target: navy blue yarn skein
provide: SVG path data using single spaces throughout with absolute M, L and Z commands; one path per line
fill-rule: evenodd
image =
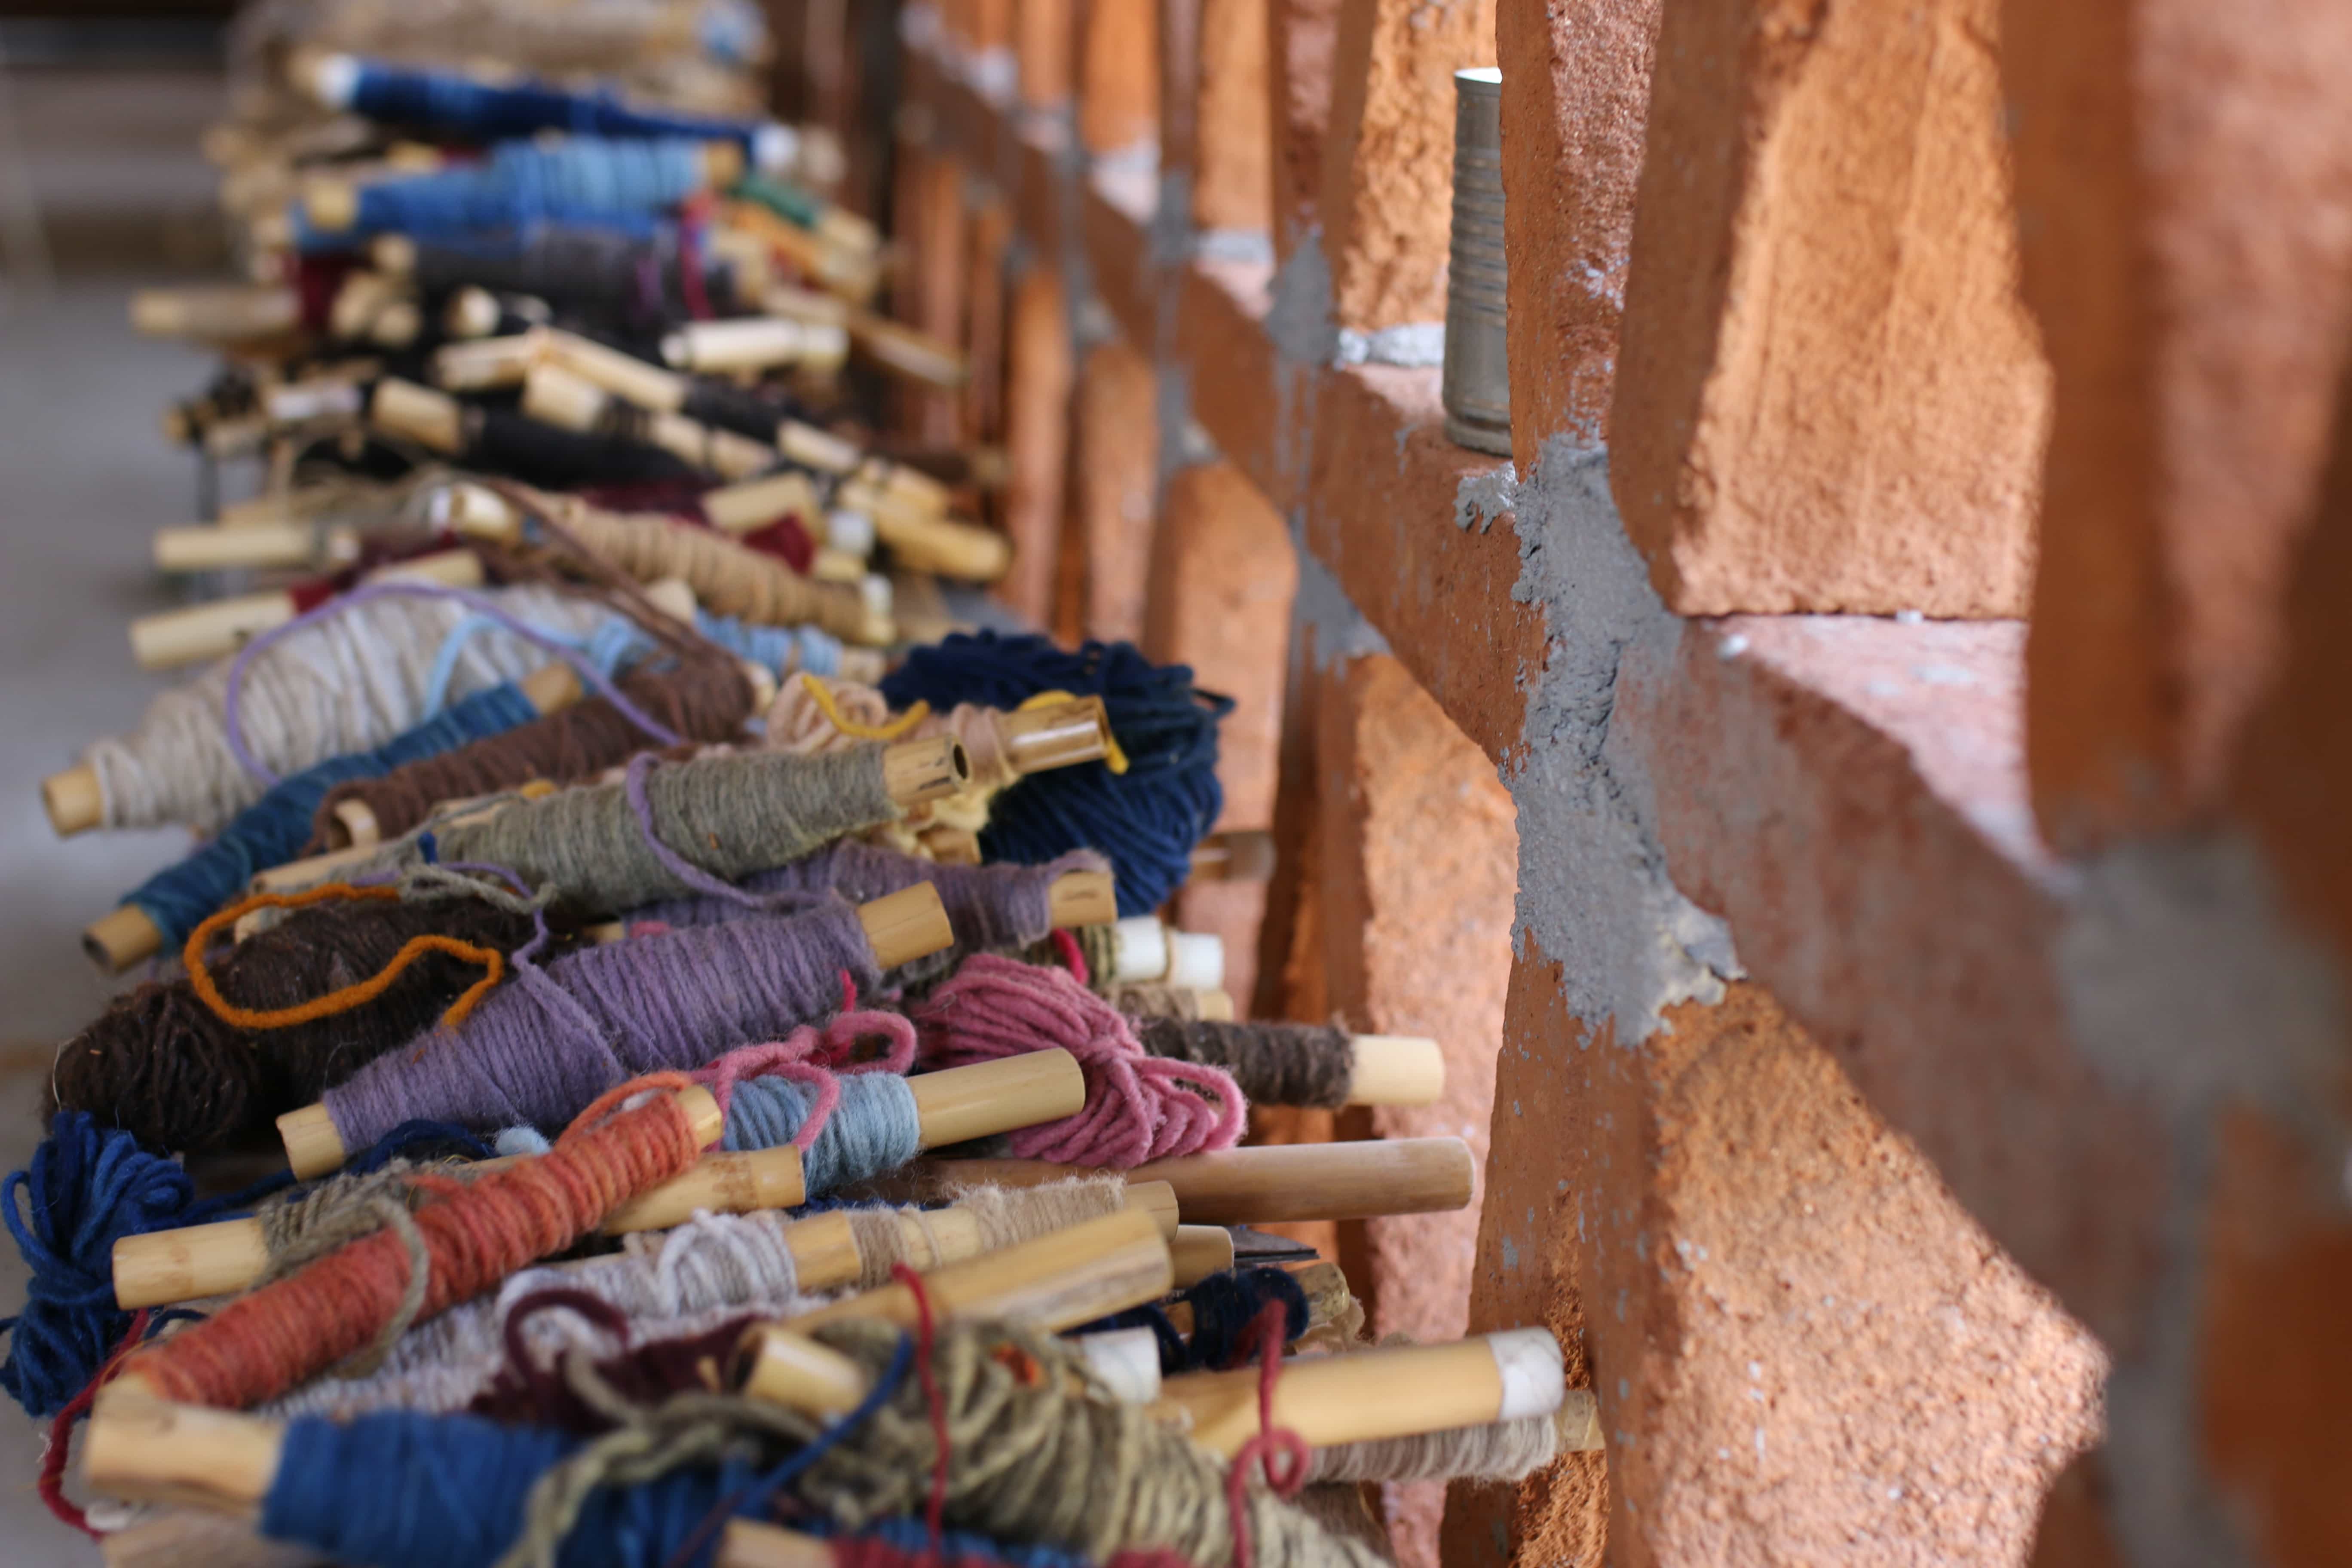
M 631 108 L 608 92 L 577 92 L 537 82 L 494 86 L 454 72 L 401 66 L 376 60 L 356 59 L 343 106 L 373 120 L 403 125 L 430 127 L 478 143 L 530 136 L 544 129 L 623 138 L 683 137 L 733 141 L 749 148 L 762 128 L 756 122 Z
M 1096 847 L 1113 861 L 1120 915 L 1149 913 L 1165 900 L 1189 874 L 1191 850 L 1214 824 L 1223 802 L 1215 773 L 1218 724 L 1235 706 L 1231 699 L 1194 688 L 1189 667 L 1152 665 L 1132 644 L 1090 642 L 1066 651 L 1041 635 L 1004 637 L 984 630 L 919 647 L 879 687 L 894 709 L 924 700 L 941 710 L 967 701 L 1009 710 L 1042 690 L 1102 696 L 1110 726 L 1129 765 L 1123 775 L 1094 762 L 1030 775 L 998 795 L 980 840 L 984 859 L 1037 865 L 1074 847 Z
M 1207 1277 L 1183 1290 L 1176 1299 L 1191 1306 L 1195 1328 L 1190 1342 L 1176 1331 L 1162 1304 L 1151 1303 L 1104 1318 L 1076 1331 L 1081 1333 L 1141 1327 L 1151 1328 L 1159 1345 L 1162 1373 L 1225 1369 L 1234 1363 L 1241 1336 L 1269 1300 L 1279 1300 L 1285 1305 L 1285 1340 L 1293 1342 L 1307 1331 L 1311 1315 L 1304 1289 L 1289 1273 L 1274 1266 L 1232 1269 Z
M 51 1416 L 87 1386 L 130 1327 L 133 1315 L 116 1306 L 111 1270 L 113 1245 L 123 1237 L 200 1224 L 230 1215 L 293 1184 L 291 1173 L 279 1173 L 237 1193 L 199 1201 L 188 1173 L 176 1161 L 144 1150 L 131 1131 L 103 1127 L 86 1111 L 66 1110 L 58 1114 L 27 1166 L 0 1183 L 0 1212 L 30 1272 L 26 1308 L 0 1324 L 10 1338 L 8 1356 L 0 1365 L 0 1385 L 34 1416 Z M 448 1152 L 483 1159 L 490 1150 L 458 1128 L 414 1121 L 396 1130 L 352 1163 L 352 1169 L 373 1170 L 399 1153 Z
M 256 872 L 294 859 L 310 837 L 313 815 L 330 789 L 344 782 L 382 776 L 393 769 L 517 727 L 538 717 L 537 710 L 517 684 L 507 682 L 474 694 L 373 750 L 337 756 L 281 779 L 229 823 L 216 837 L 154 875 L 124 899 L 152 918 L 170 950 L 176 950 L 197 925 L 232 900 Z

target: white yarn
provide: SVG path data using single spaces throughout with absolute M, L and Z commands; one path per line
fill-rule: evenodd
M 239 720 L 247 752 L 281 776 L 334 756 L 379 746 L 430 716 L 424 707 L 428 680 L 446 635 L 470 609 L 453 599 L 392 596 L 362 602 L 279 639 L 249 662 L 241 684 Z M 147 826 L 173 821 L 212 833 L 261 796 L 265 786 L 239 765 L 229 746 L 225 719 L 231 658 L 217 663 L 193 682 L 161 694 L 151 703 L 137 730 L 94 742 L 81 759 L 97 772 L 106 826 Z M 500 627 L 469 636 L 457 659 L 446 696 L 452 701 L 531 672 L 550 662 L 550 654 Z M 501 609 L 533 626 L 569 638 L 586 637 L 614 618 L 614 612 L 594 602 L 538 584 L 488 591 Z

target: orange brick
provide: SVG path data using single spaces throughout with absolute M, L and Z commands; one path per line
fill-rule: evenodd
M 1052 613 L 1062 529 L 1072 370 L 1066 295 L 1058 273 L 1034 267 L 1013 289 L 1004 438 L 1011 470 L 1003 499 L 1003 521 L 1013 546 L 1013 566 L 999 591 L 1005 603 L 1034 624 L 1045 625 Z
M 1495 0 L 1472 0 L 1436 8 L 1411 0 L 1341 0 L 1332 69 L 1328 153 L 1323 165 L 1320 206 L 1332 275 L 1335 320 L 1341 328 L 1368 332 L 1405 325 L 1443 322 L 1450 226 L 1454 108 L 1454 69 L 1495 63 Z
M 951 342 L 964 342 L 964 288 L 966 267 L 961 168 L 954 161 L 910 145 L 902 147 L 897 204 L 898 234 L 904 237 L 913 264 L 894 289 L 893 305 L 898 317 L 921 331 Z M 950 445 L 958 439 L 957 400 L 952 393 L 909 384 L 899 388 L 901 418 L 911 436 L 929 444 Z
M 1704 0 L 1665 10 L 1656 58 L 1610 432 L 1612 489 L 1668 605 L 1682 613 L 1922 611 L 1932 616 L 2016 616 L 2027 603 L 2049 378 L 2032 324 L 2015 296 L 2016 258 L 1995 63 L 1997 0 L 1858 0 L 1816 11 L 1813 25 L 1787 23 L 1774 0 Z
M 1052 110 L 1067 101 L 1072 92 L 1074 26 L 1070 0 L 1015 0 L 1014 23 L 1021 101 L 1032 110 Z
M 1122 153 L 1152 141 L 1157 134 L 1159 71 L 1154 0 L 1086 0 L 1080 9 L 1078 134 L 1084 151 L 1097 156 Z
M 1192 221 L 1202 230 L 1263 231 L 1269 227 L 1272 211 L 1270 104 L 1267 86 L 1268 0 L 1201 0 L 1200 48 Z
M 2046 833 L 2068 848 L 2210 813 L 2221 794 L 2235 733 L 2277 662 L 2291 556 L 2325 458 L 2352 265 L 2352 106 L 2339 90 L 2338 63 L 2352 54 L 2352 12 L 2306 0 L 2255 0 L 2220 10 L 2171 0 L 2085 0 L 2067 6 L 2008 5 L 2001 72 L 2016 113 L 2018 194 L 2026 296 L 2037 314 L 2057 379 L 2035 595 L 2028 710 L 2035 801 Z
M 1151 578 L 1155 589 L 1147 608 L 1142 647 L 1156 661 L 1189 664 L 1200 686 L 1232 696 L 1238 706 L 1221 726 L 1218 775 L 1225 796 L 1219 827 L 1265 827 L 1272 822 L 1291 601 L 1297 587 L 1297 565 L 1284 521 L 1232 466 L 1218 461 L 1181 469 L 1166 483 L 1161 526 L 1155 531 Z
M 1278 257 L 1286 259 L 1294 244 L 1317 224 L 1323 151 L 1328 135 L 1330 110 L 1332 55 L 1336 39 L 1339 0 L 1268 0 L 1266 16 L 1269 37 L 1266 74 L 1273 152 L 1270 177 L 1274 237 Z
M 1497 0 L 1496 26 L 1499 55 L 1514 63 L 1502 81 L 1513 447 L 1519 472 L 1532 473 L 1542 441 L 1564 433 L 1586 447 L 1602 439 L 1616 371 L 1619 331 L 1659 10 L 1658 0 Z
M 1002 438 L 1006 358 L 1006 256 L 1013 235 L 1012 212 L 1003 200 L 991 195 L 971 209 L 966 227 L 968 247 L 964 338 L 969 376 L 962 392 L 961 439 L 973 444 L 991 444 Z
M 1595 1458 L 1572 1459 L 1496 1513 L 1491 1500 L 1447 1523 L 1455 1563 L 1496 1560 L 1476 1538 L 1500 1521 L 1519 1562 L 1596 1563 L 1604 1535 L 1611 1561 L 1630 1565 L 1759 1561 L 1921 1563 L 2022 1558 L 2051 1478 L 2097 1433 L 2105 1358 L 2093 1340 L 1996 1249 L 1918 1154 L 1870 1112 L 1831 1060 L 1759 985 L 1733 984 L 1720 1005 L 1680 1004 L 1639 1047 L 1564 1015 L 1559 973 L 1532 941 L 1512 984 L 1471 1322 L 1475 1329 L 1539 1320 L 1579 1338 L 1609 1440 L 1606 1526 L 1596 1507 Z
M 1124 342 L 1112 339 L 1089 349 L 1080 369 L 1080 390 L 1075 401 L 1074 500 L 1085 558 L 1084 624 L 1087 636 L 1107 640 L 1134 640 L 1141 636 L 1154 530 L 1153 497 L 1158 464 L 1157 387 L 1149 362 Z

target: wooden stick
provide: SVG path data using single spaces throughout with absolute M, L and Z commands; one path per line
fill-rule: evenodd
M 1192 880 L 1223 880 L 1244 882 L 1268 881 L 1274 871 L 1276 853 L 1271 832 L 1236 829 L 1216 833 L 1201 841 L 1191 854 L 1189 879 Z
M 798 470 L 787 470 L 705 490 L 699 500 L 704 515 L 713 527 L 732 533 L 751 531 L 790 513 L 814 523 L 823 517 L 824 507 L 809 475 Z
M 342 526 L 321 531 L 300 522 L 283 521 L 233 528 L 207 524 L 163 528 L 152 535 L 152 558 L 156 570 L 174 574 L 231 569 L 289 569 L 345 563 L 357 559 L 361 542 L 356 530 Z
M 842 322 L 804 321 L 773 315 L 688 322 L 665 336 L 660 346 L 664 362 L 676 369 L 705 374 L 730 374 L 795 363 L 825 372 L 837 369 L 849 352 L 850 335 Z
M 141 668 L 157 671 L 226 656 L 253 637 L 293 620 L 301 611 L 294 594 L 282 590 L 239 596 L 133 619 L 129 631 L 132 656 Z M 387 565 L 365 575 L 362 582 L 425 581 L 459 587 L 478 587 L 486 578 L 481 560 L 471 550 L 459 549 L 436 552 Z M 237 535 L 262 531 L 238 529 Z
M 1413 1106 L 1432 1104 L 1444 1096 L 1447 1071 L 1442 1050 L 1437 1041 L 1423 1037 L 1362 1035 L 1350 1037 L 1352 1060 L 1346 1104 Z
M 886 749 L 883 758 L 884 783 L 893 803 L 908 807 L 960 792 L 971 783 L 970 760 L 960 741 L 948 734 L 894 742 Z
M 1345 1355 L 1294 1358 L 1285 1363 L 1273 1398 L 1273 1423 L 1296 1431 L 1313 1447 L 1406 1436 L 1553 1413 L 1565 1393 L 1562 1352 L 1549 1331 L 1538 1328 L 1507 1331 L 1445 1344 L 1370 1350 Z M 1231 1372 L 1191 1373 L 1167 1379 L 1153 1413 L 1184 1426 L 1192 1441 L 1229 1459 L 1259 1428 L 1259 1371 L 1254 1367 Z
M 779 457 L 775 447 L 731 431 L 710 426 L 679 414 L 655 409 L 647 412 L 643 438 L 688 464 L 729 479 L 741 479 L 774 468 Z M 529 369 L 520 409 L 527 416 L 566 429 L 585 433 L 597 429 L 614 395 L 562 364 L 543 361 Z M 668 375 L 656 367 L 641 366 L 650 375 Z
M 378 383 L 370 401 L 369 418 L 373 425 L 447 456 L 461 454 L 467 443 L 464 405 L 444 394 L 397 378 L 388 377 Z
M 281 286 L 215 285 L 142 289 L 132 293 L 130 307 L 131 326 L 142 335 L 231 341 L 268 338 L 293 331 L 300 326 L 301 306 L 298 290 Z
M 1002 747 L 1014 771 L 1023 775 L 1102 759 L 1108 753 L 1110 737 L 1106 710 L 1100 698 L 1088 697 L 1010 712 L 996 712 L 992 720 Z
M 1165 1295 L 1173 1279 L 1167 1245 L 1148 1214 L 1125 1210 L 926 1274 L 925 1293 L 937 1322 L 983 1316 L 1017 1319 L 1055 1331 Z M 919 1319 L 914 1293 L 902 1284 L 863 1293 L 780 1324 L 757 1325 L 747 1331 L 737 1352 L 747 1394 L 788 1404 L 811 1396 L 812 1369 L 832 1353 L 806 1340 L 806 1333 L 825 1324 L 855 1319 L 887 1321 L 911 1330 Z M 862 1398 L 865 1378 L 860 1371 L 852 1384 L 836 1364 L 827 1381 L 836 1395 L 851 1388 Z
M 1048 887 L 1049 919 L 1055 927 L 1065 928 L 1100 923 L 1116 917 L 1115 879 L 1111 872 L 1074 871 L 1055 879 Z
M 1475 1168 L 1467 1145 L 1459 1138 L 1428 1138 L 1249 1147 L 1155 1162 L 1129 1172 L 1129 1180 L 1166 1180 L 1174 1187 L 1185 1222 L 1223 1225 L 1369 1218 L 1387 1215 L 1460 1210 L 1470 1202 Z M 1079 1168 L 1031 1159 L 928 1162 L 924 1173 L 938 1179 L 969 1184 L 1034 1184 L 1088 1173 Z
M 1003 576 L 1011 563 L 1011 544 L 1004 535 L 981 526 L 931 515 L 924 504 L 910 501 L 906 494 L 885 489 L 862 473 L 841 487 L 835 504 L 871 518 L 877 533 L 910 568 L 971 582 L 992 582 Z
M 1171 1247 L 1175 1287 L 1181 1289 L 1234 1267 L 1235 1256 L 1234 1238 L 1229 1231 L 1219 1226 L 1180 1225 Z

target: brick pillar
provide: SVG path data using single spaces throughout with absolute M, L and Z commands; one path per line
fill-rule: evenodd
M 1013 563 L 999 594 L 1013 609 L 1034 624 L 1045 625 L 1053 611 L 1063 513 L 1072 372 L 1066 301 L 1059 275 L 1047 268 L 1032 268 L 1013 289 L 1004 428 L 1010 471 L 1003 504 L 1004 527 L 1013 544 Z
M 1458 68 L 1495 64 L 1495 0 L 1472 0 L 1435 8 L 1410 0 L 1341 0 L 1333 65 L 1328 149 L 1323 164 L 1320 208 L 1332 275 L 1334 316 L 1342 331 L 1368 334 L 1404 328 L 1443 328 L 1450 230 L 1454 92 L 1451 73 Z M 1437 357 L 1407 352 L 1406 357 L 1434 364 Z
M 969 244 L 964 343 L 970 376 L 962 391 L 961 439 L 976 445 L 994 444 L 1003 434 L 1006 351 L 1007 254 L 1013 230 L 1009 204 L 992 192 L 972 208 L 967 226 Z
M 1158 469 L 1157 389 L 1150 362 L 1121 341 L 1108 339 L 1087 351 L 1074 408 L 1074 500 L 1085 558 L 1084 626 L 1087 636 L 1108 640 L 1134 640 L 1141 637 L 1153 540 L 1153 499 Z
M 1078 129 L 1082 149 L 1095 156 L 1122 153 L 1151 142 L 1157 135 L 1159 74 L 1155 0 L 1081 0 Z
M 1297 563 L 1283 520 L 1235 468 L 1220 460 L 1178 470 L 1164 487 L 1162 525 L 1156 530 L 1142 647 L 1156 661 L 1189 664 L 1199 685 L 1232 696 L 1238 705 L 1221 728 L 1219 777 L 1225 796 L 1220 828 L 1266 828 L 1273 819 L 1291 604 L 1297 584 Z M 1214 931 L 1224 940 L 1228 990 L 1244 1005 L 1254 990 L 1258 930 L 1264 913 L 1265 884 L 1213 882 L 1188 886 L 1176 900 L 1180 925 Z
M 1023 106 L 1033 110 L 1052 110 L 1066 103 L 1072 95 L 1074 26 L 1071 0 L 1016 0 L 1014 16 L 1015 47 L 1019 69 L 1019 91 Z
M 1197 143 L 1192 213 L 1195 227 L 1204 231 L 1266 232 L 1272 214 L 1270 105 L 1267 88 L 1268 0 L 1201 0 Z
M 1543 440 L 1563 433 L 1583 447 L 1601 442 L 1617 368 L 1619 334 L 1659 11 L 1657 0 L 1497 0 L 1496 25 L 1499 55 L 1514 64 L 1504 72 L 1502 120 L 1509 287 L 1508 335 L 1514 458 L 1521 475 L 1533 472 Z
M 1679 1004 L 1637 1048 L 1568 1014 L 1560 970 L 1530 938 L 1511 982 L 1471 1317 L 1473 1330 L 1542 1321 L 1553 1328 L 1600 1397 L 1608 1455 L 1570 1456 L 1511 1495 L 1468 1485 L 1454 1488 L 1444 1525 L 1448 1564 L 1591 1564 L 1678 1565 L 1785 1562 L 1904 1564 L 2023 1561 L 2049 1481 L 2098 1431 L 2104 1357 L 2095 1342 L 1999 1251 L 1910 1145 L 1881 1123 L 1823 1051 L 1756 984 L 1734 983 L 1721 1005 Z
M 894 313 L 912 326 L 949 342 L 963 342 L 963 289 L 966 274 L 962 175 L 960 164 L 911 142 L 900 143 L 895 227 L 910 261 L 893 289 Z M 919 384 L 901 382 L 897 388 L 901 423 L 915 439 L 940 446 L 952 445 L 960 438 L 957 395 Z
M 1318 225 L 1324 148 L 1328 134 L 1339 0 L 1266 0 L 1268 35 L 1266 80 L 1273 145 L 1270 175 L 1272 231 L 1278 257 L 1286 261 L 1295 243 Z
M 1380 1137 L 1463 1136 L 1484 1165 L 1509 970 L 1517 853 L 1514 806 L 1490 763 L 1392 657 L 1379 653 L 1339 663 L 1326 679 L 1317 705 L 1322 845 L 1318 922 L 1329 1005 L 1356 1032 L 1430 1036 L 1441 1042 L 1448 1068 L 1445 1096 L 1429 1107 L 1370 1109 L 1370 1131 Z M 1461 1213 L 1375 1218 L 1361 1227 L 1373 1331 L 1432 1342 L 1461 1337 L 1467 1321 L 1479 1204 Z M 1435 1482 L 1388 1487 L 1388 1520 L 1401 1568 L 1435 1568 L 1444 1487 Z
M 1658 43 L 1610 432 L 1612 490 L 1668 605 L 1683 613 L 1920 611 L 1941 617 L 2016 616 L 2026 605 L 2048 383 L 2034 331 L 2015 296 L 2016 258 L 1996 67 L 1997 0 L 1860 0 L 1819 10 L 1811 27 L 1786 23 L 1770 0 L 1702 0 L 1666 9 Z
M 2339 89 L 2337 63 L 2352 55 L 2352 15 L 2336 6 L 2260 0 L 2220 10 L 2171 0 L 2087 0 L 2068 6 L 2006 5 L 2001 71 L 2013 114 L 2024 279 L 2056 376 L 2027 680 L 2030 764 L 2040 822 L 2056 844 L 2083 849 L 2120 830 L 2178 824 L 2215 806 L 2236 731 L 2278 658 L 2287 563 L 2322 463 L 2352 269 L 2352 228 L 2342 216 L 2352 179 L 2352 104 Z

